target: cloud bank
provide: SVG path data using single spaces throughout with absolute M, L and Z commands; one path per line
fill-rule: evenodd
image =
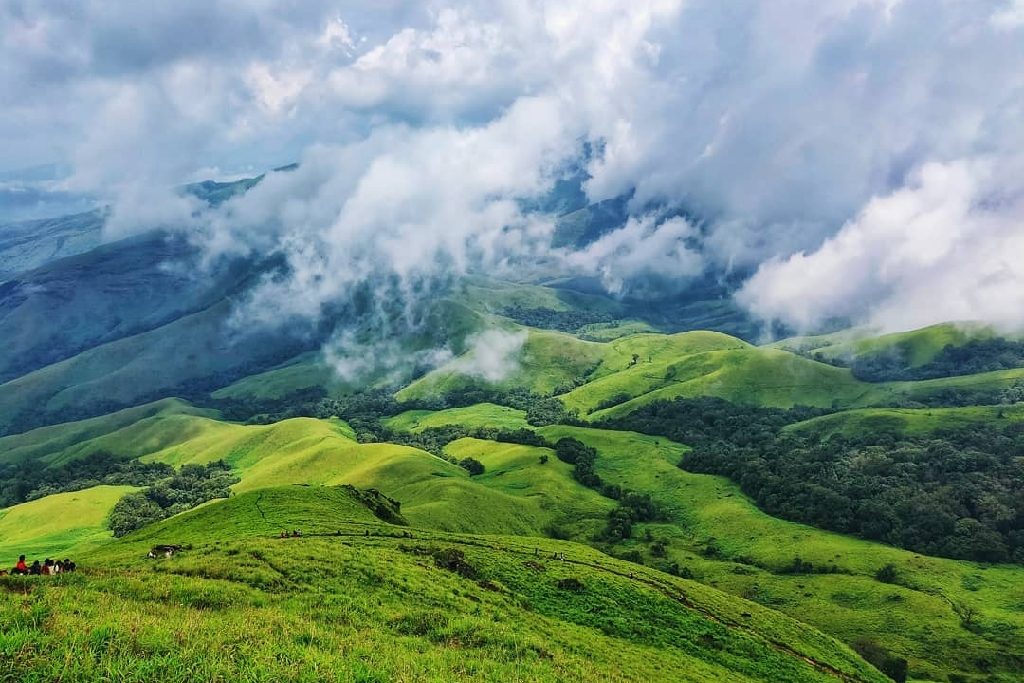
M 0 22 L 8 28 L 0 48 L 0 90 L 12 100 L 0 112 L 0 140 L 16 166 L 67 161 L 76 169 L 66 186 L 114 201 L 111 235 L 153 225 L 177 226 L 203 245 L 210 260 L 228 253 L 279 254 L 289 274 L 265 280 L 239 311 L 251 319 L 322 315 L 324 308 L 367 291 L 366 307 L 415 321 L 417 306 L 459 273 L 478 271 L 525 278 L 537 263 L 598 278 L 612 294 L 637 293 L 637 281 L 676 293 L 692 278 L 711 273 L 747 277 L 736 298 L 756 316 L 808 331 L 835 317 L 895 330 L 963 317 L 1012 326 L 1023 322 L 1024 269 L 1015 263 L 1024 230 L 1024 14 L 1019 0 L 839 0 L 835 2 L 728 0 L 386 2 L 363 5 L 315 0 L 296 4 L 233 0 L 184 1 L 151 13 L 129 2 L 0 0 Z M 629 196 L 626 224 L 579 251 L 550 249 L 553 217 L 523 209 L 571 170 L 583 167 L 590 201 Z M 248 194 L 212 210 L 170 191 L 205 168 L 231 173 L 298 160 L 298 172 L 274 174 Z

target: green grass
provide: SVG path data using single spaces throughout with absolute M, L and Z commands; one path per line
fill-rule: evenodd
M 878 335 L 867 330 L 846 330 L 826 335 L 790 338 L 774 343 L 772 347 L 807 353 L 821 354 L 824 358 L 849 361 L 862 356 L 874 355 L 898 348 L 907 355 L 911 368 L 930 362 L 946 345 L 960 346 L 974 339 L 992 338 L 997 333 L 991 327 L 976 323 L 958 323 L 943 323 L 911 331 Z
M 735 402 L 774 407 L 791 407 L 795 405 L 826 407 L 849 404 L 860 399 L 874 387 L 854 379 L 848 370 L 809 360 L 787 352 L 755 347 L 741 347 L 727 350 L 696 351 L 686 355 L 655 356 L 650 362 L 643 355 L 637 364 L 615 372 L 607 363 L 598 370 L 600 377 L 560 397 L 567 407 L 593 419 L 619 416 L 655 401 L 683 397 L 714 396 Z M 627 399 L 607 408 L 601 408 L 604 401 L 617 396 Z
M 274 489 L 282 515 L 271 526 L 294 526 L 325 517 L 343 527 L 341 537 L 268 538 L 252 493 L 175 518 L 81 558 L 82 571 L 70 576 L 0 578 L 0 678 L 33 681 L 351 680 L 370 681 L 468 680 L 477 681 L 885 681 L 881 676 L 837 642 L 782 615 L 703 586 L 609 558 L 584 546 L 547 540 L 453 535 L 374 523 L 332 492 Z M 150 561 L 142 558 L 151 543 L 185 541 L 193 546 L 170 560 Z M 452 557 L 458 551 L 463 572 L 444 569 L 434 557 Z M 550 559 L 554 553 L 564 553 L 566 561 Z
M 416 410 L 407 411 L 383 421 L 388 428 L 398 431 L 417 433 L 427 429 L 455 425 L 460 425 L 466 428 L 493 428 L 514 430 L 528 427 L 523 411 L 487 403 L 466 407 L 449 409 L 440 411 Z
M 777 609 L 850 643 L 867 636 L 910 660 L 913 674 L 923 680 L 945 680 L 946 673 L 990 671 L 992 681 L 1020 680 L 1020 658 L 1024 653 L 1024 568 L 1008 565 L 996 566 L 929 557 L 780 520 L 764 514 L 731 483 L 724 478 L 688 473 L 675 466 L 688 449 L 663 438 L 624 432 L 554 426 L 538 430 L 551 440 L 571 435 L 599 449 L 596 471 L 604 480 L 651 494 L 669 514 L 667 523 L 647 525 L 655 538 L 667 541 L 669 559 L 692 571 L 700 581 Z M 798 556 L 819 566 L 836 565 L 844 573 L 799 575 L 778 573 Z M 978 610 L 978 624 L 973 631 L 963 628 L 949 601 L 968 604 Z M 874 579 L 875 571 L 889 562 L 897 566 L 901 585 L 883 584 Z M 649 561 L 657 562 L 646 543 L 635 541 L 624 546 L 640 550 Z M 633 536 L 642 535 L 643 525 Z
M 302 354 L 280 366 L 261 373 L 250 375 L 228 386 L 213 392 L 211 396 L 217 400 L 234 399 L 276 399 L 305 390 L 322 387 L 330 394 L 346 388 L 332 368 L 325 363 L 316 351 Z
M 12 567 L 20 554 L 25 554 L 30 560 L 74 554 L 84 549 L 111 540 L 112 534 L 106 527 L 106 520 L 115 503 L 125 494 L 136 489 L 128 486 L 108 486 L 104 485 L 78 491 L 55 494 L 0 510 L 0 570 Z
M 849 643 L 868 636 L 909 660 L 916 677 L 940 680 L 948 673 L 990 671 L 994 681 L 1012 681 L 1024 631 L 1024 570 L 1014 566 L 989 566 L 932 558 L 775 519 L 762 513 L 726 479 L 688 473 L 675 466 L 687 449 L 660 437 L 573 427 L 548 427 L 538 430 L 549 440 L 571 435 L 598 448 L 597 471 L 604 480 L 653 495 L 670 516 L 664 523 L 637 526 L 635 539 L 615 548 L 615 552 L 636 549 L 655 566 L 674 560 L 704 583 L 791 615 Z M 594 542 L 615 503 L 576 483 L 569 467 L 546 449 L 463 438 L 448 445 L 446 454 L 456 459 L 472 457 L 485 464 L 485 474 L 471 478 L 462 468 L 417 449 L 389 444 L 357 444 L 349 427 L 340 421 L 298 418 L 271 425 L 242 426 L 194 415 L 171 414 L 129 433 L 149 450 L 145 458 L 179 465 L 227 459 L 241 476 L 234 499 L 210 504 L 140 531 L 133 537 L 137 543 L 184 542 L 209 545 L 211 536 L 224 541 L 239 535 L 275 534 L 283 526 L 298 526 L 308 531 L 357 528 L 374 523 L 363 510 L 332 497 L 322 485 L 347 484 L 377 489 L 401 502 L 403 514 L 413 527 L 441 532 L 518 535 L 520 544 L 543 546 L 545 532 L 552 528 L 581 541 Z M 791 575 L 779 573 L 798 556 L 819 566 L 837 565 L 842 574 Z M 23 521 L 16 524 L 50 544 L 79 542 L 74 530 L 41 531 L 36 522 Z M 950 603 L 966 603 L 978 610 L 977 627 L 964 629 Z M 872 577 L 889 561 L 899 567 L 900 585 L 881 584 Z M 492 405 L 439 413 L 441 423 L 459 415 L 479 417 L 496 410 Z M 656 558 L 642 536 L 646 529 L 668 545 L 668 558 Z M 402 418 L 406 429 L 433 422 L 431 416 L 418 413 Z M 106 507 L 90 523 L 100 540 Z M 101 554 L 128 547 L 119 543 L 94 552 Z M 35 502 L 60 508 L 57 497 Z M 315 486 L 280 488 L 289 483 Z
M 593 341 L 609 342 L 624 337 L 641 334 L 658 332 L 649 323 L 641 321 L 626 320 L 606 323 L 595 323 L 582 326 L 577 333 L 583 338 Z
M 148 429 L 151 425 L 182 416 L 199 416 L 214 418 L 219 414 L 215 411 L 196 408 L 178 399 L 164 399 L 159 401 L 85 420 L 39 428 L 25 433 L 0 438 L 0 463 L 11 463 L 27 461 L 39 461 L 49 464 L 57 464 L 98 451 L 104 450 L 132 457 L 139 455 L 138 449 L 131 447 L 135 434 Z
M 868 406 L 882 404 L 900 400 L 909 400 L 922 401 L 951 390 L 962 392 L 994 392 L 1009 388 L 1024 381 L 1024 367 L 983 373 L 926 380 L 879 383 L 866 385 L 871 388 L 854 402 L 855 406 Z
M 920 436 L 942 429 L 958 429 L 968 427 L 984 429 L 1024 419 L 1024 403 L 1011 406 L 979 406 L 959 408 L 870 408 L 849 410 L 827 415 L 790 425 L 787 429 L 824 438 L 836 434 L 855 436 L 866 434 L 892 433 L 897 435 Z

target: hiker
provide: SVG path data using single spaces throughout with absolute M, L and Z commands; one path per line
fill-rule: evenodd
M 15 566 L 10 573 L 17 575 L 26 575 L 29 573 L 29 569 L 26 563 L 25 555 L 20 555 L 18 560 Z
M 42 568 L 39 561 L 35 560 L 29 569 L 29 575 L 41 575 L 42 571 Z
M 74 571 L 75 565 L 70 559 L 65 558 L 61 563 L 61 572 L 70 572 Z
M 301 531 L 299 530 L 295 530 L 293 533 L 293 537 L 301 537 Z
M 47 557 L 44 562 L 43 569 L 43 575 L 54 575 L 60 571 L 56 568 L 53 560 Z

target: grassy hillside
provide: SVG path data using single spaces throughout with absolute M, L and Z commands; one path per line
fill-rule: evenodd
M 403 503 L 403 511 L 412 523 L 439 529 L 488 533 L 518 533 L 541 536 L 550 525 L 567 525 L 583 534 L 599 527 L 611 503 L 572 482 L 565 465 L 552 458 L 548 465 L 539 466 L 537 453 L 531 456 L 536 467 L 534 479 L 524 475 L 519 486 L 509 487 L 501 477 L 470 477 L 466 470 L 416 448 L 392 444 L 358 444 L 350 428 L 343 421 L 297 418 L 269 425 L 237 425 L 179 409 L 184 404 L 172 403 L 148 418 L 61 450 L 48 452 L 46 460 L 56 462 L 97 450 L 176 466 L 226 460 L 242 479 L 234 488 L 237 493 L 284 484 L 349 485 L 378 489 Z M 551 504 L 566 494 L 565 484 L 570 484 L 575 495 L 568 495 L 563 504 Z M 487 515 L 467 515 L 465 511 L 487 509 Z M 561 478 L 543 476 L 549 471 L 561 472 Z M 470 416 L 472 408 L 454 412 Z M 64 430 L 73 431 L 77 428 L 70 424 Z M 51 426 L 46 433 L 61 430 Z M 475 408 L 486 414 L 488 408 Z
M 834 434 L 849 436 L 888 433 L 913 436 L 931 433 L 937 430 L 970 427 L 984 429 L 1010 421 L 1024 420 L 1024 403 L 1011 406 L 979 406 L 959 408 L 873 408 L 849 410 L 816 418 L 791 425 L 786 429 L 826 438 Z
M 300 342 L 272 332 L 255 330 L 234 332 L 226 327 L 232 304 L 225 300 L 207 309 L 178 319 L 157 329 L 96 346 L 71 358 L 45 367 L 0 385 L 0 430 L 19 430 L 26 425 L 58 423 L 144 402 L 160 395 L 172 395 L 183 385 L 217 384 L 217 378 L 272 365 L 295 354 Z
M 556 426 L 539 430 L 549 440 L 570 435 L 598 448 L 597 473 L 607 482 L 651 494 L 669 517 L 662 523 L 636 524 L 633 539 L 613 547 L 615 553 L 634 551 L 654 567 L 677 563 L 681 572 L 739 597 L 745 597 L 809 623 L 850 644 L 867 637 L 909 661 L 916 677 L 941 681 L 949 672 L 991 672 L 993 680 L 1014 680 L 1024 634 L 1024 570 L 1018 567 L 988 566 L 927 557 L 774 519 L 758 511 L 731 483 L 717 477 L 687 473 L 675 466 L 687 449 L 666 439 L 623 432 Z M 282 526 L 334 530 L 347 519 L 367 520 L 335 500 L 336 513 L 296 517 L 288 495 L 266 493 L 281 484 L 348 485 L 377 489 L 402 503 L 401 512 L 414 528 L 463 533 L 522 535 L 521 544 L 544 544 L 543 535 L 553 528 L 583 542 L 597 539 L 615 502 L 577 484 L 569 467 L 546 449 L 472 439 L 456 439 L 445 450 L 454 459 L 473 457 L 485 465 L 485 473 L 471 478 L 465 470 L 417 449 L 390 444 L 357 444 L 349 427 L 340 421 L 299 418 L 265 426 L 228 424 L 205 416 L 180 413 L 142 420 L 145 426 L 117 432 L 129 444 L 150 444 L 145 458 L 179 465 L 227 459 L 241 477 L 233 500 L 214 503 L 138 532 L 147 542 L 209 542 L 221 522 L 202 516 L 241 505 L 250 519 L 261 516 L 246 533 L 275 533 Z M 394 418 L 407 429 L 494 414 L 506 419 L 515 416 L 492 405 L 428 414 L 417 412 Z M 819 567 L 835 566 L 838 573 L 793 574 L 787 571 L 797 556 Z M 897 583 L 880 583 L 874 573 L 890 562 L 897 567 Z M 73 532 L 57 530 L 47 543 L 74 541 Z M 967 629 L 957 610 L 964 604 L 976 615 Z M 304 494 L 318 500 L 325 488 L 297 487 Z M 654 540 L 665 543 L 665 558 L 657 555 Z M 90 524 L 98 530 L 108 505 Z M 163 529 L 179 529 L 173 537 L 164 535 Z
M 801 405 L 824 407 L 848 404 L 861 399 L 873 386 L 853 379 L 849 371 L 813 361 L 782 351 L 752 347 L 671 356 L 666 359 L 640 360 L 632 367 L 605 375 L 562 396 L 565 406 L 596 419 L 617 416 L 652 402 L 680 397 L 714 396 L 735 402 L 774 407 Z
M 583 546 L 544 540 L 524 544 L 517 538 L 449 535 L 372 523 L 336 496 L 309 495 L 294 488 L 274 495 L 289 497 L 274 525 L 293 526 L 321 517 L 344 524 L 340 515 L 353 514 L 341 537 L 266 538 L 253 493 L 176 518 L 82 559 L 83 572 L 55 579 L 1 578 L 0 617 L 5 625 L 0 676 L 40 680 L 287 680 L 417 681 L 422 680 L 559 681 L 884 681 L 883 677 L 836 642 L 781 615 L 702 586 L 611 559 Z M 171 560 L 152 562 L 141 558 L 155 540 L 193 543 L 192 547 Z M 566 561 L 549 559 L 562 552 Z
M 883 353 L 897 349 L 903 353 L 912 367 L 920 366 L 931 360 L 947 345 L 960 346 L 973 339 L 984 339 L 993 337 L 996 333 L 991 327 L 976 323 L 963 322 L 959 323 L 943 323 L 911 331 L 878 335 L 868 330 L 847 330 L 826 335 L 789 338 L 775 343 L 771 346 L 833 360 L 850 361 L 858 357 Z
M 149 432 L 152 425 L 173 419 L 177 416 L 201 416 L 211 418 L 217 417 L 216 411 L 200 409 L 178 399 L 164 399 L 159 401 L 93 418 L 35 429 L 25 433 L 0 438 L 0 464 L 27 461 L 41 461 L 47 464 L 56 464 L 102 450 L 127 457 L 137 457 L 152 448 L 137 440 L 132 436 L 141 431 Z
M 393 430 L 416 433 L 427 429 L 455 425 L 460 425 L 469 429 L 490 427 L 504 429 L 526 428 L 525 411 L 486 403 L 460 408 L 456 408 L 438 411 L 418 410 L 410 410 L 385 420 L 384 425 Z
M 136 489 L 125 486 L 97 486 L 85 490 L 57 494 L 0 510 L 0 569 L 10 569 L 21 553 L 41 560 L 47 556 L 66 556 L 111 539 L 113 534 L 106 528 L 106 519 L 114 505 L 122 496 Z
M 993 566 L 929 557 L 772 518 L 758 510 L 733 484 L 723 478 L 689 473 L 675 466 L 687 449 L 664 438 L 625 432 L 554 426 L 539 430 L 550 440 L 570 435 L 598 449 L 596 471 L 604 480 L 648 493 L 669 513 L 667 523 L 640 525 L 650 529 L 654 539 L 666 542 L 668 558 L 660 559 L 652 554 L 652 545 L 643 541 L 644 527 L 634 533 L 635 540 L 624 547 L 639 550 L 650 563 L 675 561 L 701 581 L 790 614 L 850 643 L 866 637 L 909 659 L 915 678 L 943 681 L 948 673 L 990 672 L 989 680 L 1018 681 L 1024 648 L 1024 569 L 1018 566 Z M 835 566 L 840 573 L 787 574 L 786 570 L 797 556 L 819 567 Z M 889 562 L 897 567 L 898 584 L 881 583 L 874 574 Z M 972 627 L 965 629 L 953 605 L 966 605 L 978 614 Z
M 279 366 L 263 372 L 249 375 L 227 386 L 212 392 L 211 396 L 217 400 L 244 399 L 254 399 L 258 400 L 275 399 L 306 390 L 322 388 L 328 393 L 343 390 L 345 386 L 331 367 L 324 362 L 319 352 L 307 352 L 290 359 Z

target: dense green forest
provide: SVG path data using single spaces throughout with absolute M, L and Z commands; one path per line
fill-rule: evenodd
M 734 480 L 768 513 L 824 528 L 884 542 L 928 554 L 992 562 L 1024 561 L 1024 423 L 1012 422 L 993 428 L 944 428 L 920 437 L 882 431 L 852 436 L 840 434 L 825 437 L 782 430 L 784 426 L 813 416 L 816 410 L 778 410 L 742 406 L 711 398 L 654 403 L 604 426 L 661 435 L 694 446 L 679 465 L 689 471 L 724 475 Z

